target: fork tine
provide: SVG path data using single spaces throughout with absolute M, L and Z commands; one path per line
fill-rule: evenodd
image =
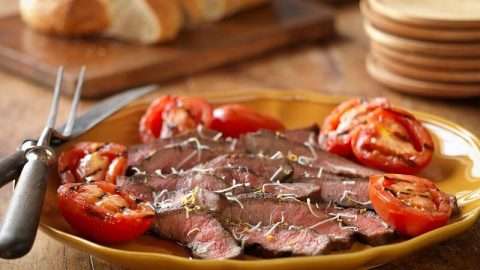
M 58 112 L 59 99 L 63 81 L 64 67 L 62 66 L 58 68 L 56 80 L 54 91 L 52 102 L 46 126 L 50 128 L 54 128 Z
M 49 130 L 54 128 L 56 121 L 58 110 L 60 98 L 59 99 L 62 86 L 64 70 L 64 66 L 60 66 L 57 72 L 56 83 L 55 82 L 54 92 L 46 125 L 36 145 L 43 145 L 47 144 L 50 134 Z
M 76 117 L 76 114 L 83 86 L 86 68 L 85 66 L 82 66 L 78 77 L 76 87 L 73 98 L 72 105 L 71 109 L 70 110 L 67 122 L 63 131 L 63 136 L 70 136 L 72 132 L 74 125 Z

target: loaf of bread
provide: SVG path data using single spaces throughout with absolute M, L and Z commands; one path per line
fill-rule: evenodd
M 182 11 L 177 0 L 110 0 L 108 6 L 110 21 L 110 25 L 106 32 L 106 34 L 115 38 L 131 41 L 135 41 L 147 44 L 151 44 L 171 40 L 177 37 L 183 25 L 183 16 Z
M 207 22 L 214 22 L 242 10 L 259 5 L 269 0 L 20 0 L 20 10 L 23 20 L 34 29 L 46 33 L 67 36 L 86 36 L 100 33 L 117 39 L 138 42 L 148 44 L 152 44 L 175 39 L 185 25 L 192 26 Z
M 243 10 L 258 6 L 269 1 L 267 0 L 179 0 L 182 7 L 186 16 L 186 22 L 188 26 L 195 26 L 203 23 L 210 22 L 214 22 L 222 19 Z
M 67 36 L 84 36 L 99 33 L 105 31 L 109 25 L 109 18 L 105 0 L 20 0 L 20 10 L 22 18 L 28 25 L 35 29 L 43 32 Z

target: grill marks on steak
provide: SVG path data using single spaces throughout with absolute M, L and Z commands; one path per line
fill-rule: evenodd
M 342 157 L 324 151 L 307 142 L 303 143 L 290 142 L 285 135 L 281 133 L 263 130 L 255 133 L 248 133 L 240 138 L 241 144 L 246 147 L 247 152 L 255 154 L 261 154 L 269 156 L 275 155 L 278 151 L 285 156 L 294 155 L 298 157 L 299 162 L 312 167 L 323 168 L 327 171 L 340 175 L 352 177 L 360 177 L 365 178 L 373 174 L 378 174 L 379 171 L 364 167 Z
M 254 246 L 259 245 L 263 249 L 275 256 L 288 255 L 318 255 L 327 253 L 330 249 L 331 242 L 328 236 L 316 233 L 312 230 L 306 229 L 289 228 L 285 226 L 278 226 L 273 228 L 274 225 L 262 226 L 260 222 L 257 225 L 253 226 L 249 224 L 231 224 L 227 225 L 227 229 L 231 232 L 235 239 L 242 242 L 242 245 L 249 246 Z

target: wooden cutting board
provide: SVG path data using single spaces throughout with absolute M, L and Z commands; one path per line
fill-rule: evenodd
M 83 97 L 98 98 L 133 87 L 152 83 L 156 83 L 258 55 L 281 46 L 330 37 L 334 31 L 333 13 L 329 8 L 310 0 L 274 0 L 272 4 L 240 14 L 224 21 L 215 24 L 203 26 L 193 31 L 185 31 L 173 42 L 157 46 L 147 46 L 125 43 L 106 38 L 68 39 L 48 36 L 34 32 L 22 23 L 18 15 L 0 19 L 0 66 L 13 72 L 48 86 L 52 86 L 58 65 L 65 65 L 64 93 L 71 94 L 74 88 L 75 79 L 81 66 L 87 65 L 87 73 L 83 93 Z

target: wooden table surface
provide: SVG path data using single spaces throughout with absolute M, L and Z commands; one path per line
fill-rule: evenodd
M 338 37 L 326 43 L 304 44 L 266 54 L 260 58 L 213 70 L 165 84 L 160 91 L 170 92 L 181 91 L 194 92 L 201 96 L 202 91 L 242 89 L 265 87 L 283 89 L 311 89 L 323 94 L 336 95 L 386 96 L 399 105 L 436 114 L 462 125 L 476 134 L 480 136 L 480 99 L 474 98 L 460 101 L 436 100 L 405 95 L 391 91 L 375 83 L 367 74 L 364 65 L 365 55 L 368 48 L 368 43 L 362 28 L 361 19 L 357 3 L 352 3 L 336 6 Z M 12 152 L 23 138 L 38 135 L 46 117 L 51 95 L 46 89 L 15 76 L 0 71 L 0 126 L 6 127 L 0 133 L 0 157 Z M 475 270 L 480 268 L 480 222 L 475 227 L 462 235 L 443 243 L 381 267 L 378 269 L 412 269 L 416 270 L 445 269 L 456 269 Z M 0 269 L 47 269 L 51 270 L 64 269 L 91 269 L 88 254 L 73 249 L 51 239 L 39 232 L 32 251 L 24 258 L 10 261 L 0 260 Z M 16 5 L 16 0 L 0 0 L 0 15 L 14 12 Z M 0 214 L 3 214 L 11 193 L 11 186 L 6 186 L 0 192 L 1 201 Z M 118 267 L 93 259 L 94 269 L 123 269 Z M 70 103 L 68 99 L 62 99 L 61 112 L 61 122 L 65 119 Z M 94 101 L 88 101 L 81 104 L 81 110 L 85 111 Z

